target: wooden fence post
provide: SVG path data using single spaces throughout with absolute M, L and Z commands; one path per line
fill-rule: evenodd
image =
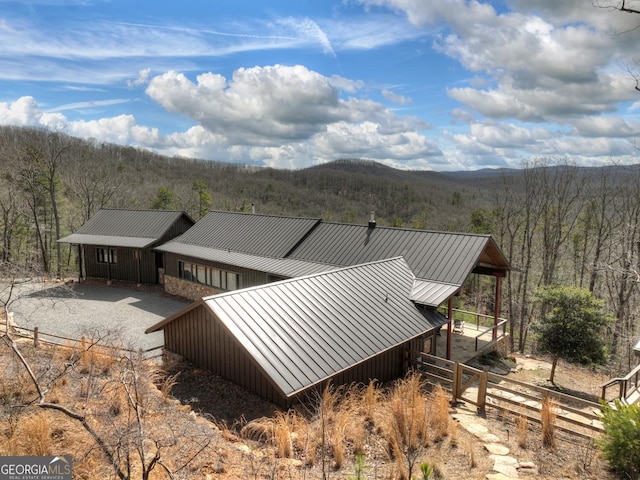
M 453 364 L 452 379 L 452 389 L 451 387 L 452 395 L 452 401 L 457 402 L 460 396 L 461 385 L 462 375 L 462 369 L 459 363 L 457 362 Z
M 39 346 L 39 340 L 38 338 L 39 330 L 37 326 L 35 326 L 33 332 L 34 348 L 38 348 Z
M 480 374 L 479 380 L 478 391 L 477 406 L 478 410 L 484 412 L 486 404 L 487 384 L 488 378 L 487 370 L 486 366 Z

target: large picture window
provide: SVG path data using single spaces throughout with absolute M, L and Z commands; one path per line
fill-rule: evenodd
M 117 264 L 117 250 L 110 248 L 96 248 L 97 256 L 97 263 L 104 263 Z
M 242 288 L 241 281 L 241 274 L 198 264 L 182 261 L 178 261 L 178 274 L 179 278 L 198 283 L 226 290 L 233 290 Z

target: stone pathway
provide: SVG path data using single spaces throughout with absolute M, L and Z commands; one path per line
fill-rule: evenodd
M 532 462 L 521 462 L 510 454 L 510 449 L 501 442 L 499 437 L 489 431 L 487 421 L 483 418 L 478 416 L 475 411 L 470 409 L 466 404 L 463 403 L 456 407 L 453 417 L 459 424 L 463 428 L 481 441 L 489 454 L 489 458 L 494 461 L 493 470 L 486 475 L 486 480 L 509 480 L 521 478 L 526 476 L 535 477 L 538 475 L 538 467 Z

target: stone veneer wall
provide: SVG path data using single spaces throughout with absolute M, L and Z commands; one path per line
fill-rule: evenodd
M 492 351 L 496 352 L 499 356 L 503 357 L 507 357 L 511 353 L 510 348 L 509 339 L 510 333 L 506 333 L 501 337 L 499 338 L 487 348 L 487 351 Z
M 183 297 L 194 301 L 210 295 L 224 292 L 224 290 L 217 289 L 213 287 L 204 285 L 167 275 L 164 275 L 164 287 L 165 293 Z

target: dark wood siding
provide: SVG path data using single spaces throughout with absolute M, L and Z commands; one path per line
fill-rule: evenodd
M 85 271 L 87 277 L 100 278 L 140 283 L 155 284 L 159 281 L 158 268 L 161 266 L 157 264 L 158 256 L 153 248 L 174 238 L 187 231 L 194 223 L 190 218 L 183 214 L 165 233 L 157 242 L 147 248 L 141 249 L 88 245 L 82 245 Z M 117 250 L 117 263 L 108 265 L 97 261 L 97 248 L 112 249 Z
M 164 327 L 165 343 L 166 348 L 203 367 L 214 373 L 243 387 L 278 405 L 285 406 L 289 403 L 287 399 L 276 390 L 268 379 L 254 363 L 251 358 L 229 333 L 223 324 L 208 310 L 201 305 L 186 313 Z
M 332 385 L 345 385 L 353 383 L 358 384 L 368 384 L 370 380 L 377 380 L 381 382 L 385 382 L 402 376 L 404 372 L 403 368 L 404 350 L 404 346 L 399 346 L 382 353 L 362 363 L 340 373 L 331 378 Z
M 138 283 L 157 283 L 157 274 L 156 257 L 155 253 L 149 249 L 137 249 L 118 247 L 83 245 L 86 276 L 89 277 L 123 281 Z M 97 262 L 97 251 L 99 248 L 108 249 L 114 249 L 117 253 L 117 263 L 113 264 L 101 263 Z
M 239 273 L 241 276 L 241 288 L 257 286 L 270 283 L 268 274 L 260 271 L 244 268 L 218 262 L 214 262 L 192 257 L 184 256 L 171 253 L 165 253 L 165 274 L 178 278 L 178 262 L 179 260 L 220 269 L 226 271 Z
M 185 215 L 182 215 L 165 233 L 154 246 L 157 246 L 170 240 L 186 232 L 190 228 L 194 225 L 193 221 Z

